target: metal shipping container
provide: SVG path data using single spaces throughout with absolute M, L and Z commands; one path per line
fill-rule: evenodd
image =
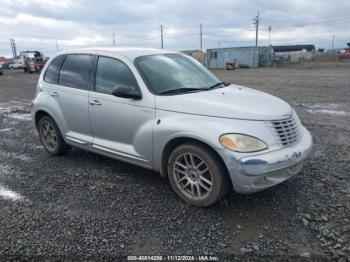
M 227 48 L 207 49 L 207 64 L 208 68 L 213 69 L 221 69 L 225 67 L 225 63 L 234 59 L 238 67 L 239 66 L 245 66 L 254 68 L 260 66 L 272 66 L 273 55 L 271 47 L 234 47 L 232 48 Z

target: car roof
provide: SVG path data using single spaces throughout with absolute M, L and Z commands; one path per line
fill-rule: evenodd
M 161 54 L 178 53 L 178 52 L 171 51 L 160 49 L 145 48 L 133 47 L 94 47 L 90 48 L 85 48 L 75 49 L 65 50 L 58 53 L 57 54 L 57 55 L 61 54 L 82 53 L 91 53 L 103 55 L 118 56 L 124 56 L 131 60 L 132 61 L 136 58 L 142 56 Z

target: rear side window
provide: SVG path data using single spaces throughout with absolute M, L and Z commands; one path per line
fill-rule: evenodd
M 67 55 L 64 61 L 59 74 L 59 84 L 64 86 L 77 88 L 82 89 L 88 89 L 89 75 L 90 66 L 92 57 L 91 55 L 79 54 L 74 54 L 70 55 Z
M 50 83 L 54 84 L 58 84 L 58 71 L 64 59 L 64 56 L 62 55 L 55 58 L 54 59 L 50 64 L 47 69 L 44 76 L 44 81 Z
M 136 87 L 138 86 L 135 78 L 133 74 L 126 64 L 120 61 L 112 58 L 103 57 L 99 57 L 96 72 L 95 91 L 108 94 L 112 94 L 113 87 L 117 85 L 123 85 Z

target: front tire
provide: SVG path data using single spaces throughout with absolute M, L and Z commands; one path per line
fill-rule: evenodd
M 69 145 L 65 143 L 65 142 L 58 127 L 52 118 L 48 116 L 44 116 L 39 119 L 38 126 L 38 130 L 40 139 L 42 144 L 47 152 L 52 155 L 62 155 L 66 153 L 69 149 Z
M 169 179 L 175 192 L 186 202 L 192 205 L 205 207 L 210 206 L 219 201 L 229 188 L 230 182 L 228 178 L 226 170 L 216 154 L 206 147 L 200 144 L 194 143 L 189 144 L 184 144 L 179 146 L 173 150 L 169 157 L 167 169 Z

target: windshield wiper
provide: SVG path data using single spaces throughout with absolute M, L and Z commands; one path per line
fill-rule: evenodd
M 219 82 L 207 88 L 209 89 L 213 89 L 220 86 L 221 85 L 225 85 L 225 86 L 229 85 L 225 82 Z
M 206 88 L 178 88 L 174 89 L 171 89 L 160 92 L 159 94 L 169 94 L 180 93 L 191 92 L 200 91 L 209 90 Z
M 219 82 L 207 88 L 179 88 L 166 90 L 159 93 L 160 94 L 167 94 L 184 93 L 188 92 L 203 91 L 207 91 L 215 88 L 221 85 L 225 85 L 225 86 L 229 85 L 228 83 L 224 82 Z

